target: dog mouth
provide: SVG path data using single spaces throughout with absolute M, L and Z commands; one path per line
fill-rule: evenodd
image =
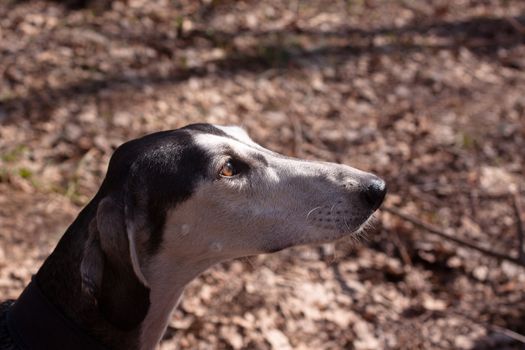
M 365 236 L 369 228 L 372 227 L 375 220 L 374 212 L 359 215 L 355 214 L 348 217 L 344 217 L 340 216 L 328 218 L 325 214 L 319 213 L 320 216 L 309 216 L 307 221 L 309 227 L 303 235 L 289 237 L 285 242 L 282 241 L 278 244 L 273 244 L 266 246 L 263 250 L 264 253 L 273 253 L 281 251 L 294 246 L 311 245 L 328 243 L 337 241 L 346 237 L 351 237 L 359 241 L 361 237 Z
M 320 207 L 317 214 L 310 214 L 307 221 L 308 225 L 316 232 L 310 236 L 310 241 L 306 244 L 320 244 L 333 242 L 341 239 L 348 238 L 358 241 L 363 237 L 365 237 L 367 232 L 373 227 L 376 221 L 375 210 L 366 210 L 359 211 L 341 210 L 339 211 L 330 207 Z
M 350 234 L 359 230 L 367 223 L 374 214 L 375 210 L 361 210 L 351 209 L 340 206 L 340 202 L 333 205 L 319 206 L 314 208 L 307 213 L 307 223 L 317 229 L 324 231 L 334 231 L 343 234 Z
M 378 221 L 376 214 L 376 212 L 373 212 L 359 227 L 358 229 L 351 233 L 351 234 L 355 234 L 358 238 L 361 237 L 366 236 L 369 230 L 374 228 L 374 227 Z

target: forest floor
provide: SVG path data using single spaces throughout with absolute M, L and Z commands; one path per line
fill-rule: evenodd
M 194 122 L 242 125 L 256 141 L 271 149 L 292 156 L 345 163 L 378 174 L 387 180 L 389 191 L 385 205 L 444 230 L 447 234 L 509 256 L 518 256 L 518 218 L 512 202 L 525 203 L 525 2 L 520 0 L 402 1 L 192 1 L 142 0 L 116 1 L 108 8 L 71 9 L 52 1 L 0 1 L 0 297 L 15 298 L 101 183 L 112 150 L 124 141 L 153 131 L 176 128 Z M 161 348 L 168 349 L 524 349 L 518 334 L 525 334 L 525 269 L 510 261 L 499 260 L 432 234 L 384 209 L 377 214 L 377 223 L 361 243 L 346 241 L 320 247 L 300 247 L 274 254 L 231 261 L 210 269 L 190 285 L 171 322 Z

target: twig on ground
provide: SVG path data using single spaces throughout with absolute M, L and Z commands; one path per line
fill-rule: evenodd
M 525 249 L 524 245 L 525 241 L 525 235 L 522 216 L 523 212 L 519 195 L 519 192 L 513 190 L 512 194 L 513 204 L 513 208 L 515 213 L 516 219 L 517 232 L 518 240 L 518 259 L 525 265 Z
M 489 324 L 487 324 L 487 327 L 493 331 L 496 332 L 503 334 L 508 337 L 525 344 L 525 335 L 518 333 L 506 328 L 495 325 Z
M 484 327 L 494 332 L 502 334 L 509 338 L 522 343 L 525 344 L 525 335 L 516 332 L 510 329 L 483 321 L 481 321 L 464 313 L 456 311 L 453 311 L 453 314 L 469 320 L 469 321 Z
M 398 248 L 400 256 L 402 260 L 405 265 L 412 265 L 412 261 L 409 254 L 406 249 L 401 240 L 398 233 L 396 232 L 395 231 L 392 237 L 394 245 Z
M 448 234 L 439 228 L 433 225 L 424 222 L 418 219 L 403 213 L 395 208 L 389 207 L 383 207 L 383 211 L 384 210 L 405 220 L 411 223 L 416 226 L 421 228 L 431 233 L 446 239 L 460 245 L 465 246 L 469 248 L 477 251 L 488 256 L 501 260 L 508 261 L 521 266 L 525 266 L 525 262 L 518 258 L 495 252 L 477 245 L 455 237 Z
M 509 24 L 520 34 L 525 34 L 525 26 L 520 23 L 516 18 L 512 17 L 507 17 L 506 19 Z

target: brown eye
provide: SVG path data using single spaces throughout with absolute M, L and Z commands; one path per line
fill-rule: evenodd
M 223 165 L 220 171 L 220 175 L 224 177 L 231 177 L 235 175 L 236 173 L 235 169 L 231 161 L 229 161 Z

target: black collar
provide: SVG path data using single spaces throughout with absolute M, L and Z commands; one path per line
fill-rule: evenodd
M 27 350 L 52 349 L 101 350 L 107 349 L 67 318 L 53 305 L 46 298 L 38 285 L 38 281 L 34 278 L 8 312 L 7 319 L 7 323 L 10 334 L 16 344 L 20 349 Z

